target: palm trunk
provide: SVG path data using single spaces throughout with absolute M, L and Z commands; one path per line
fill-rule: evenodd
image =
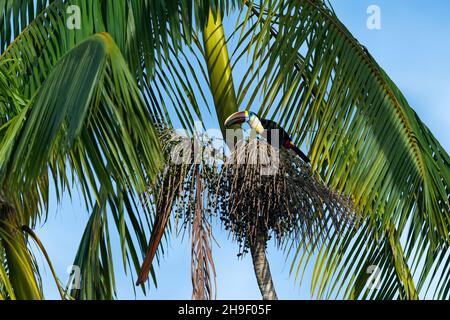
M 238 111 L 238 106 L 233 81 L 232 74 L 225 36 L 222 24 L 220 13 L 217 13 L 216 20 L 210 12 L 208 24 L 203 31 L 206 63 L 208 67 L 211 89 L 213 95 L 219 122 L 224 138 L 226 138 L 224 123 L 227 117 L 233 113 Z M 254 245 L 251 248 L 255 272 L 262 295 L 264 300 L 276 300 L 277 296 L 275 291 L 265 250 L 266 239 L 263 235 L 260 239 L 255 239 Z
M 265 300 L 278 300 L 275 288 L 273 282 L 270 269 L 269 263 L 266 256 L 266 237 L 260 233 L 250 247 L 256 278 L 264 301 Z

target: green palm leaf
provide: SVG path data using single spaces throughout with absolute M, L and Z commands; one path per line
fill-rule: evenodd
M 321 298 L 343 286 L 346 297 L 370 297 L 377 298 L 400 297 L 412 298 L 417 296 L 413 283 L 413 271 L 418 262 L 412 264 L 413 252 L 423 258 L 431 253 L 445 251 L 449 240 L 450 205 L 449 201 L 450 157 L 411 108 L 399 90 L 363 46 L 358 43 L 325 2 L 309 0 L 264 2 L 261 6 L 248 2 L 248 13 L 245 17 L 236 55 L 239 59 L 248 53 L 252 59 L 249 69 L 240 86 L 239 101 L 249 102 L 249 108 L 260 99 L 260 115 L 276 118 L 295 138 L 297 143 L 309 147 L 313 168 L 322 175 L 329 185 L 351 196 L 362 215 L 362 226 L 343 235 L 332 234 L 330 245 L 318 247 L 313 242 L 311 250 L 319 250 L 318 255 L 302 251 L 301 247 L 291 250 L 300 266 L 292 271 L 303 269 L 308 262 L 315 261 L 312 290 Z M 368 292 L 365 287 L 367 269 L 372 264 L 378 265 L 384 277 L 382 289 Z M 417 233 L 422 233 L 429 246 L 411 250 L 417 243 Z M 427 277 L 429 271 L 424 271 L 423 278 Z M 353 274 L 356 281 L 348 280 Z
M 50 4 L 56 0 L 2 0 L 0 3 L 0 36 L 1 42 L 0 51 L 3 52 L 7 47 L 34 19 L 38 15 Z
M 168 122 L 175 120 L 165 116 L 171 112 L 167 108 L 168 103 L 155 95 L 155 91 L 167 91 L 173 102 L 171 107 L 176 111 L 178 118 L 185 128 L 192 130 L 195 117 L 202 118 L 194 90 L 200 82 L 191 62 L 183 57 L 183 46 L 187 45 L 193 48 L 194 36 L 194 28 L 206 24 L 210 8 L 215 15 L 218 11 L 229 11 L 240 1 L 229 1 L 205 0 L 193 3 L 176 0 L 166 1 L 128 0 L 96 0 L 92 1 L 80 0 L 71 1 L 57 0 L 49 3 L 46 7 L 29 17 L 30 24 L 21 29 L 20 18 L 22 10 L 7 10 L 7 3 L 3 14 L 17 30 L 21 31 L 10 46 L 0 51 L 3 59 L 22 59 L 20 75 L 27 96 L 31 97 L 45 79 L 64 53 L 94 33 L 108 32 L 117 44 L 124 56 L 132 73 L 136 75 L 141 89 L 149 98 L 150 107 Z M 72 30 L 67 27 L 67 21 L 72 18 L 72 12 L 67 10 L 71 6 L 78 6 L 81 11 L 80 22 L 81 28 Z M 20 0 L 21 8 L 26 8 L 27 1 Z M 0 31 L 7 32 L 7 28 L 0 24 Z M 10 39 L 2 38 L 5 48 Z M 202 55 L 198 51 L 195 55 Z M 188 74 L 192 78 L 185 78 Z M 202 95 L 204 90 L 200 89 Z
M 2 193 L 20 214 L 22 223 L 33 225 L 47 208 L 49 180 L 55 183 L 58 197 L 74 183 L 79 183 L 87 204 L 93 211 L 76 258 L 76 263 L 101 275 L 95 279 L 93 273 L 85 275 L 92 285 L 74 296 L 86 298 L 112 298 L 114 294 L 114 274 L 109 246 L 108 220 L 113 218 L 120 236 L 123 263 L 139 271 L 139 254 L 147 252 L 145 230 L 153 225 L 151 208 L 144 209 L 145 222 L 141 221 L 139 195 L 156 176 L 162 161 L 153 122 L 178 123 L 192 131 L 195 118 L 202 119 L 201 107 L 208 104 L 208 91 L 213 95 L 220 124 L 240 104 L 249 109 L 258 106 L 260 115 L 278 120 L 301 145 L 309 150 L 313 168 L 330 187 L 351 196 L 361 216 L 360 223 L 354 228 L 339 232 L 331 229 L 326 245 L 313 241 L 307 244 L 286 243 L 286 250 L 293 260 L 291 272 L 301 279 L 307 266 L 314 265 L 311 294 L 324 298 L 339 297 L 385 299 L 389 298 L 450 297 L 450 250 L 450 157 L 410 106 L 400 91 L 368 52 L 341 23 L 330 6 L 323 0 L 230 1 L 206 0 L 199 1 L 97 0 L 52 1 L 2 0 L 0 4 L 0 182 Z M 218 48 L 206 45 L 204 51 L 198 41 L 197 30 L 213 33 L 213 24 L 206 28 L 208 20 L 243 4 L 247 6 L 240 13 L 234 32 L 239 38 L 230 63 L 213 61 Z M 13 283 L 8 280 L 8 265 L 0 263 L 0 297 L 13 297 Z M 81 30 L 69 30 L 66 24 L 69 4 L 81 7 Z M 381 274 L 381 285 L 376 291 L 367 288 L 369 266 L 377 266 Z M 249 57 L 241 82 L 233 79 L 229 68 L 241 67 L 245 57 Z M 233 81 L 238 84 L 237 100 L 233 91 Z M 232 43 L 221 39 L 222 50 Z
M 90 94 L 89 83 L 95 83 L 101 75 L 96 74 L 95 68 L 102 68 L 102 56 L 93 54 L 98 50 L 82 43 L 94 32 L 109 31 L 123 53 L 132 73 L 137 76 L 145 105 L 152 112 L 151 120 L 159 119 L 166 122 L 179 120 L 184 127 L 192 130 L 195 116 L 202 118 L 194 90 L 199 90 L 200 82 L 195 72 L 195 68 L 180 49 L 181 43 L 188 42 L 193 24 L 189 10 L 194 10 L 196 19 L 205 19 L 202 11 L 209 12 L 209 2 L 200 3 L 193 8 L 184 2 L 173 1 L 169 7 L 180 6 L 180 14 L 186 18 L 182 27 L 186 32 L 176 31 L 180 26 L 174 23 L 180 17 L 163 3 L 143 1 L 98 1 L 54 1 L 46 8 L 37 13 L 28 25 L 2 55 L 3 60 L 20 61 L 17 76 L 27 96 L 32 98 L 41 90 L 52 91 L 58 88 L 44 88 L 49 81 L 55 82 L 52 86 L 65 88 L 71 77 L 77 58 L 73 57 L 72 66 L 61 63 L 68 51 L 73 56 L 72 48 L 85 57 L 86 70 L 92 68 L 92 72 L 86 73 L 79 69 L 79 84 L 88 84 L 78 87 L 73 83 L 72 93 L 80 93 L 78 100 L 87 99 Z M 75 118 L 70 130 L 64 123 L 62 143 L 54 150 L 55 154 L 67 152 L 64 144 L 70 144 L 79 133 L 87 144 L 77 151 L 76 146 L 66 159 L 57 159 L 51 166 L 51 171 L 60 185 L 55 189 L 59 197 L 71 181 L 66 165 L 68 161 L 72 171 L 83 172 L 81 187 L 88 206 L 96 202 L 92 195 L 99 199 L 97 181 L 104 181 L 111 173 L 101 165 L 94 165 L 106 155 L 111 155 L 112 167 L 118 169 L 117 176 L 124 177 L 123 185 L 141 184 L 145 180 L 135 181 L 126 181 L 137 176 L 129 173 L 137 167 L 142 172 L 152 167 L 138 166 L 143 149 L 137 152 L 130 161 L 119 166 L 121 155 L 114 152 L 118 144 L 105 139 L 98 140 L 97 136 L 116 134 L 114 127 L 121 128 L 128 118 L 110 121 L 102 117 L 103 110 L 89 118 L 95 134 L 85 134 L 75 127 L 86 114 L 88 106 L 83 109 L 66 104 L 69 119 Z M 124 232 L 124 219 L 116 220 L 122 245 L 123 259 L 130 259 L 132 265 L 138 266 L 138 254 L 131 239 L 136 236 L 141 252 L 146 252 L 145 228 L 138 214 L 138 205 L 122 190 L 116 192 L 114 197 L 109 197 L 110 207 L 124 213 L 124 200 L 129 204 L 127 210 L 127 223 L 131 223 L 132 236 Z M 81 30 L 68 30 L 66 23 L 68 16 L 67 11 L 68 5 L 78 5 L 82 12 Z M 29 111 L 23 109 L 14 122 L 8 124 L 10 137 L 17 137 L 21 130 L 21 124 Z M 34 172 L 30 183 L 40 174 L 45 174 L 40 163 L 32 162 Z M 13 149 L 14 139 L 8 139 L 9 146 L 3 150 L 6 157 L 17 152 Z M 52 73 L 56 74 L 66 68 L 73 68 L 66 74 L 67 80 L 57 77 L 50 80 Z M 48 109 L 35 120 L 45 123 L 50 119 L 44 119 L 55 112 Z M 35 127 L 26 133 L 31 140 L 43 127 Z M 49 138 L 56 137 L 59 123 L 55 123 L 55 131 L 47 131 Z M 150 33 L 144 22 L 160 27 Z M 127 86 L 122 83 L 118 84 L 124 91 L 118 94 L 127 97 Z M 86 147 L 96 160 L 88 159 L 83 152 Z M 117 103 L 117 97 L 106 97 L 107 104 Z M 172 99 L 170 104 L 160 95 L 163 91 Z M 151 225 L 152 217 L 146 214 L 147 229 Z M 105 86 L 102 95 L 116 89 Z M 23 147 L 22 152 L 32 154 L 33 150 Z M 10 12 L 12 21 L 18 21 L 14 12 Z M 174 108 L 179 119 L 169 115 Z M 108 193 L 112 192 L 113 184 L 107 183 Z M 159 25 L 165 21 L 172 26 L 167 28 Z M 98 142 L 103 150 L 98 153 L 96 149 Z M 47 185 L 45 180 L 40 190 L 46 190 Z M 112 61 L 108 67 L 115 67 L 117 61 Z M 44 150 L 43 160 L 51 150 Z M 130 251 L 131 257 L 127 257 L 126 246 Z M 59 101 L 55 101 L 53 107 L 59 107 Z M 65 118 L 61 113 L 57 122 Z M 47 105 L 46 96 L 41 102 Z M 125 148 L 131 141 L 124 141 Z M 38 211 L 33 209 L 23 211 L 31 212 Z M 190 85 L 193 78 L 196 85 Z M 137 131 L 134 135 L 145 134 Z M 151 131 L 148 142 L 152 141 Z M 206 101 L 202 91 L 202 101 Z M 30 191 L 29 195 L 39 193 Z M 18 161 L 17 166 L 23 165 Z
M 145 106 L 135 82 L 114 42 L 108 34 L 98 34 L 89 38 L 63 56 L 48 77 L 31 102 L 18 110 L 17 114 L 4 124 L 0 146 L 1 162 L 1 184 L 6 198 L 27 218 L 21 223 L 33 225 L 43 211 L 31 211 L 21 203 L 37 199 L 47 205 L 48 198 L 38 196 L 48 194 L 48 183 L 37 186 L 35 181 L 41 181 L 50 168 L 58 194 L 71 187 L 70 182 L 79 182 L 88 207 L 100 202 L 100 194 L 104 194 L 108 200 L 108 204 L 116 208 L 128 207 L 130 215 L 137 213 L 137 203 L 131 208 L 129 204 L 129 197 L 144 192 L 149 182 L 155 179 L 161 163 L 161 155 L 158 142 L 154 131 L 152 117 Z M 131 238 L 128 234 L 130 251 L 134 256 L 134 264 L 139 264 Z M 99 251 L 104 255 L 111 252 Z M 124 250 L 124 260 L 128 253 Z M 21 196 L 30 194 L 30 198 Z M 140 231 L 135 227 L 136 234 Z

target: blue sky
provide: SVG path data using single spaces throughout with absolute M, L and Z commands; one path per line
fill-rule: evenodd
M 403 92 L 411 105 L 440 141 L 446 150 L 450 152 L 450 62 L 450 2 L 443 0 L 424 1 L 415 0 L 333 0 L 332 3 L 338 15 L 359 41 L 366 46 L 378 62 L 386 71 Z M 72 264 L 88 215 L 80 199 L 75 195 L 71 202 L 67 197 L 58 207 L 53 200 L 47 224 L 37 231 L 53 262 L 58 275 L 64 282 L 68 277 L 65 269 Z M 237 248 L 217 226 L 214 233 L 221 247 L 214 247 L 219 299 L 259 299 L 260 297 L 249 256 L 240 261 L 237 257 Z M 147 297 L 138 292 L 136 299 L 189 299 L 191 295 L 190 264 L 190 244 L 174 236 L 170 243 L 170 249 L 157 270 L 159 289 L 152 287 Z M 308 273 L 301 287 L 294 283 L 294 279 L 289 276 L 290 263 L 282 253 L 270 247 L 269 258 L 276 288 L 281 299 L 310 299 Z M 118 257 L 116 267 L 116 274 L 118 297 L 122 299 L 135 299 L 131 279 L 126 277 Z M 370 5 L 378 5 L 381 10 L 381 30 L 369 30 L 366 26 L 368 15 L 366 11 Z M 58 298 L 58 294 L 50 273 L 42 259 L 38 256 L 43 272 L 43 279 L 47 298 Z M 118 249 L 116 238 L 114 246 Z

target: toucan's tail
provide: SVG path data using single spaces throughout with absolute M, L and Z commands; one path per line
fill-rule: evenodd
M 312 161 L 297 147 L 297 146 L 293 144 L 291 144 L 290 149 L 292 149 L 304 162 L 309 163 Z

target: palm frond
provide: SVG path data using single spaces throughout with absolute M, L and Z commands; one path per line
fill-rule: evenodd
M 113 300 L 116 290 L 115 286 L 114 269 L 110 244 L 106 210 L 106 201 L 102 201 L 95 205 L 82 237 L 73 265 L 79 268 L 79 274 L 80 278 L 71 278 L 66 290 L 74 299 L 89 300 Z
M 1 256 L 0 271 L 0 288 L 2 299 L 39 300 L 43 298 L 42 287 L 36 262 L 32 253 L 27 247 L 27 240 L 20 227 L 20 217 L 14 209 L 9 203 L 2 201 L 0 204 L 0 252 Z
M 201 87 L 196 70 L 201 65 L 199 57 L 203 54 L 198 48 L 186 46 L 197 60 L 191 63 L 180 47 L 183 42 L 189 44 L 194 22 L 190 17 L 195 16 L 198 22 L 204 20 L 206 16 L 203 12 L 209 13 L 210 2 L 196 3 L 193 8 L 184 2 L 173 1 L 169 6 L 174 7 L 180 6 L 180 14 L 186 19 L 180 24 L 173 23 L 181 17 L 175 12 L 168 10 L 168 2 L 160 3 L 144 1 L 99 1 L 55 1 L 36 13 L 28 26 L 19 33 L 14 42 L 2 53 L 2 60 L 8 63 L 19 62 L 19 69 L 15 75 L 27 97 L 34 98 L 45 86 L 55 69 L 62 70 L 61 61 L 72 48 L 77 48 L 95 32 L 109 31 L 123 53 L 133 75 L 137 76 L 138 82 L 146 108 L 151 112 L 151 120 L 159 119 L 166 123 L 181 122 L 182 126 L 192 131 L 195 117 L 202 119 L 199 104 L 196 99 L 199 91 L 203 103 L 207 104 L 204 91 Z M 99 197 L 99 191 L 95 183 L 111 174 L 104 166 L 92 166 L 105 156 L 100 153 L 94 154 L 96 161 L 85 158 L 83 149 L 87 146 L 81 146 L 79 150 L 75 149 L 66 159 L 56 159 L 51 166 L 51 172 L 58 182 L 56 190 L 58 199 L 64 190 L 70 190 L 69 184 L 75 180 L 69 177 L 86 170 L 86 174 L 81 183 L 83 194 L 88 206 L 95 204 Z M 146 243 L 144 227 L 137 213 L 138 208 L 131 204 L 135 201 L 117 191 L 116 196 L 110 198 L 110 207 L 116 211 L 115 219 L 123 248 L 128 247 L 130 251 L 122 250 L 124 259 L 126 251 L 131 264 L 136 265 L 139 255 L 130 238 L 137 239 L 141 251 L 146 252 Z M 8 113 L 8 117 L 15 117 L 17 121 L 8 123 L 9 146 L 4 149 L 12 152 L 13 138 L 21 131 L 20 126 L 30 110 L 20 109 L 20 115 Z M 78 5 L 82 10 L 82 28 L 78 30 L 68 30 L 66 23 L 68 16 L 67 9 L 69 5 Z M 29 190 L 32 196 L 42 193 L 42 197 L 34 197 L 37 203 L 46 203 L 48 188 L 44 170 L 41 170 L 42 183 Z M 97 125 L 96 135 L 107 134 L 112 123 L 96 115 L 96 124 L 92 123 L 92 129 Z M 132 234 L 124 232 L 124 221 L 120 217 L 125 201 L 128 205 L 128 222 L 132 224 Z M 86 140 L 90 152 L 96 152 L 97 138 L 85 133 L 81 140 Z M 27 212 L 45 211 L 45 208 L 36 208 L 27 203 Z M 133 177 L 127 170 L 131 168 L 126 166 L 119 174 L 126 178 Z M 104 141 L 103 148 L 106 155 L 110 155 L 110 141 Z M 152 225 L 152 215 L 145 215 L 148 226 Z M 159 30 L 150 32 L 151 37 L 146 37 L 155 25 Z M 118 160 L 111 168 L 120 169 Z M 151 25 L 135 22 L 143 19 Z M 170 101 L 160 93 L 164 92 L 170 97 Z M 138 181 L 122 181 L 129 185 Z M 188 10 L 199 11 L 192 15 Z M 95 69 L 97 61 L 91 61 Z M 34 133 L 38 132 L 41 128 L 36 127 Z M 16 19 L 13 11 L 11 19 Z M 55 79 L 55 83 L 61 83 L 59 79 Z M 113 98 L 109 103 L 117 103 Z M 112 185 L 107 186 L 112 193 Z M 138 163 L 137 162 L 127 164 L 132 166 Z M 140 173 L 148 169 L 143 167 Z M 80 112 L 77 117 L 84 117 Z M 197 47 L 199 42 L 194 38 Z M 70 109 L 74 112 L 82 110 Z M 70 118 L 76 114 L 68 114 Z M 113 156 L 121 157 L 113 152 Z M 67 161 L 70 168 L 66 169 Z M 77 49 L 80 54 L 83 49 Z M 141 155 L 141 150 L 135 154 Z M 74 87 L 73 92 L 79 89 Z M 62 153 L 66 152 L 63 146 Z M 195 83 L 191 84 L 193 78 Z
M 69 161 L 74 173 L 79 179 L 86 195 L 91 188 L 98 195 L 97 178 L 103 185 L 113 191 L 113 184 L 141 190 L 145 189 L 148 178 L 157 173 L 160 159 L 158 142 L 152 128 L 151 116 L 143 104 L 137 87 L 112 39 L 106 34 L 99 34 L 88 39 L 64 56 L 52 72 L 29 106 L 7 124 L 5 137 L 2 142 L 2 156 L 6 155 L 1 167 L 1 180 L 12 190 L 26 190 L 29 184 L 46 171 L 46 163 L 51 162 L 55 180 L 60 173 L 60 184 L 65 184 L 65 160 Z M 110 165 L 111 171 L 106 170 L 106 165 Z
M 217 10 L 226 12 L 241 2 L 225 2 L 214 0 L 205 0 L 191 4 L 184 1 L 174 0 L 169 1 L 123 0 L 114 1 L 110 0 L 78 0 L 72 1 L 56 0 L 43 9 L 17 37 L 13 43 L 2 52 L 2 59 L 21 60 L 21 68 L 18 75 L 27 96 L 31 97 L 42 84 L 54 66 L 65 53 L 94 33 L 109 32 L 123 54 L 131 71 L 136 77 L 142 91 L 147 97 L 146 102 L 150 103 L 149 108 L 168 122 L 178 119 L 184 127 L 193 131 L 194 117 L 203 118 L 196 99 L 199 91 L 204 102 L 205 90 L 199 84 L 198 75 L 183 51 L 196 47 L 195 27 L 201 27 L 206 23 L 210 10 L 217 15 Z M 70 17 L 67 8 L 75 5 L 81 9 L 81 28 L 72 30 L 67 27 L 67 22 Z M 173 110 L 167 108 L 169 99 L 160 97 L 161 91 L 167 91 L 173 108 L 177 117 L 167 115 Z M 197 51 L 193 56 L 198 60 L 202 53 Z M 18 18 L 11 12 L 13 20 Z
M 314 258 L 316 269 L 313 282 L 322 285 L 314 287 L 312 291 L 324 297 L 325 289 L 334 290 L 338 285 L 332 276 L 339 276 L 341 272 L 360 280 L 367 277 L 367 265 L 378 264 L 385 277 L 382 288 L 371 296 L 379 298 L 397 296 L 413 298 L 416 294 L 409 283 L 418 276 L 412 272 L 424 257 L 445 252 L 449 242 L 450 202 L 450 157 L 408 104 L 404 96 L 364 47 L 351 34 L 324 1 L 308 0 L 264 2 L 247 1 L 247 10 L 242 16 L 243 26 L 237 50 L 233 56 L 241 59 L 248 54 L 251 64 L 240 85 L 238 94 L 240 103 L 247 102 L 250 109 L 258 100 L 261 104 L 259 111 L 261 116 L 276 118 L 296 140 L 297 144 L 308 147 L 314 171 L 318 172 L 330 187 L 350 196 L 363 217 L 361 229 L 350 235 L 334 236 L 334 245 L 321 248 L 319 256 Z M 341 278 L 343 285 L 348 285 L 347 295 L 354 298 L 367 297 L 368 292 Z M 299 254 L 299 247 L 295 254 L 302 267 L 311 261 L 307 253 Z M 418 243 L 417 236 L 420 232 L 427 245 L 417 250 L 412 250 Z M 350 264 L 346 259 L 353 254 L 360 254 Z M 431 268 L 420 276 L 424 278 L 432 274 Z M 420 257 L 413 261 L 412 251 Z M 440 272 L 432 277 L 438 280 Z
M 138 206 L 130 198 L 143 192 L 159 171 L 162 158 L 158 141 L 153 130 L 153 117 L 145 106 L 135 81 L 114 42 L 108 34 L 97 34 L 84 41 L 61 58 L 33 99 L 20 108 L 17 114 L 6 122 L 2 128 L 1 153 L 1 180 L 5 195 L 27 218 L 24 223 L 32 225 L 43 214 L 41 210 L 30 211 L 28 202 L 43 202 L 44 207 L 48 202 L 48 185 L 47 174 L 51 173 L 58 195 L 71 187 L 71 183 L 79 182 L 87 207 L 98 205 L 102 194 L 110 206 L 122 240 L 126 239 L 128 250 L 123 250 L 124 260 L 131 257 L 130 264 L 138 266 L 138 255 L 128 230 L 122 228 L 121 215 L 125 207 L 143 252 L 146 242 L 142 224 L 136 216 Z M 112 297 L 112 290 L 103 292 L 103 297 Z M 101 246 L 103 258 L 110 257 L 110 252 L 105 252 Z M 39 185 L 34 181 L 47 182 Z M 111 268 L 103 270 L 111 272 Z
M 7 47 L 34 19 L 38 15 L 49 5 L 56 0 L 5 0 L 0 3 L 0 52 L 3 52 Z

